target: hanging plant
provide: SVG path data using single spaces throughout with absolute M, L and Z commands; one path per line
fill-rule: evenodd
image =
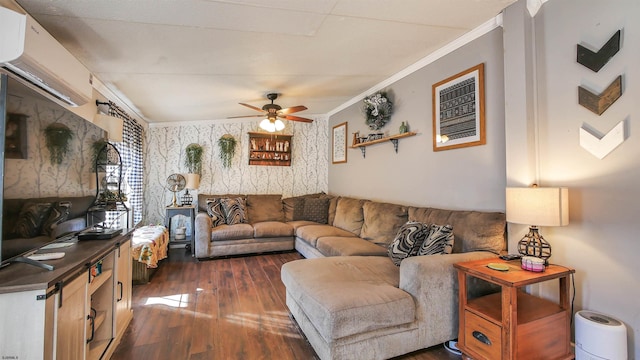
M 92 159 L 91 157 L 92 165 L 92 171 L 96 171 L 96 165 L 98 161 L 101 164 L 106 164 L 107 160 L 107 151 L 102 151 L 105 147 L 108 142 L 106 139 L 102 138 L 95 141 L 92 145 Z M 100 159 L 97 157 L 100 156 Z
M 73 131 L 65 125 L 60 123 L 53 123 L 44 128 L 45 140 L 45 144 L 50 153 L 50 160 L 52 165 L 60 165 L 69 151 L 70 149 L 70 141 L 73 137 Z
M 224 168 L 229 168 L 231 165 L 231 161 L 235 153 L 236 140 L 233 136 L 229 134 L 225 134 L 218 140 L 218 144 L 220 149 L 220 159 L 222 160 Z
M 364 110 L 366 114 L 366 124 L 369 126 L 370 130 L 379 130 L 390 120 L 393 110 L 393 103 L 388 99 L 387 94 L 383 92 L 379 92 L 364 99 Z
M 184 165 L 186 166 L 188 173 L 193 173 L 201 175 L 202 165 L 203 148 L 200 144 L 192 143 L 187 146 L 185 150 L 185 154 Z

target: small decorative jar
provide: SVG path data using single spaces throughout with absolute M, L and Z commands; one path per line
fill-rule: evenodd
M 406 124 L 404 123 L 406 122 L 402 122 L 399 128 L 399 133 L 402 134 L 407 132 L 408 130 L 408 128 Z

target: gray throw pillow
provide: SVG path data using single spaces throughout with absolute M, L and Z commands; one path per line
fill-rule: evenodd
M 402 260 L 406 258 L 417 254 L 422 244 L 429 234 L 431 228 L 428 224 L 410 221 L 401 226 L 396 236 L 388 248 L 388 255 L 395 265 L 399 266 Z
M 452 251 L 454 242 L 453 227 L 449 225 L 441 225 L 431 224 L 430 231 L 428 236 L 421 245 L 417 254 L 418 256 L 440 254 L 450 254 Z
M 326 197 L 322 197 L 320 198 L 304 198 L 303 219 L 305 220 L 312 221 L 323 224 L 328 224 L 328 210 L 329 206 L 330 198 Z

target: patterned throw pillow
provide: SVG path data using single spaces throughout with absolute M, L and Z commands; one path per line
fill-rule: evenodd
M 51 237 L 58 225 L 63 222 L 67 220 L 69 216 L 71 208 L 71 202 L 67 201 L 58 202 L 53 205 L 50 213 L 47 219 L 43 222 L 42 229 L 42 234 L 46 235 Z
M 313 221 L 319 223 L 324 224 L 328 224 L 328 210 L 329 206 L 330 198 L 326 197 L 322 197 L 320 198 L 305 198 L 304 201 L 303 216 L 303 220 Z
M 408 257 L 416 255 L 422 244 L 429 234 L 431 228 L 428 224 L 410 221 L 401 226 L 396 236 L 388 248 L 388 253 L 390 258 L 394 263 L 395 265 L 399 266 L 402 260 Z
M 207 210 L 207 214 L 211 217 L 212 221 L 212 227 L 216 227 L 220 225 L 226 224 L 226 220 L 223 208 L 222 209 L 221 198 L 206 198 Z
M 450 225 L 440 225 L 432 224 L 429 235 L 422 244 L 419 249 L 417 254 L 418 256 L 438 254 L 450 254 L 452 251 L 454 242 L 453 227 Z
M 14 232 L 19 236 L 23 238 L 31 238 L 39 235 L 45 218 L 49 215 L 52 205 L 51 203 L 33 203 L 29 202 L 24 204 L 21 210 L 16 223 Z
M 221 199 L 222 208 L 223 207 L 227 225 L 231 225 L 243 223 L 247 223 L 246 214 L 246 207 L 244 198 L 236 197 L 238 198 L 227 198 Z

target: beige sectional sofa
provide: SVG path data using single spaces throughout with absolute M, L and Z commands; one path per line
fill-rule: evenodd
M 494 212 L 464 211 L 408 206 L 350 198 L 316 194 L 309 196 L 281 199 L 282 213 L 277 212 L 276 196 L 272 196 L 269 215 L 248 211 L 248 224 L 222 225 L 212 228 L 206 214 L 199 213 L 196 219 L 196 254 L 198 258 L 247 252 L 295 249 L 307 258 L 285 264 L 280 275 L 286 288 L 287 306 L 321 359 L 385 359 L 428 347 L 456 338 L 458 325 L 457 278 L 453 263 L 497 256 L 506 249 L 504 213 Z M 453 226 L 454 239 L 452 254 L 407 257 L 397 267 L 388 255 L 388 246 L 406 221 Z M 469 285 L 470 294 L 492 291 L 487 284 L 472 281 Z M 326 211 L 325 223 L 317 222 L 317 208 Z M 279 232 L 263 230 L 278 225 Z M 242 235 L 238 225 L 248 229 Z M 258 205 L 258 196 L 253 199 L 254 206 Z M 247 195 L 247 209 L 252 201 Z

